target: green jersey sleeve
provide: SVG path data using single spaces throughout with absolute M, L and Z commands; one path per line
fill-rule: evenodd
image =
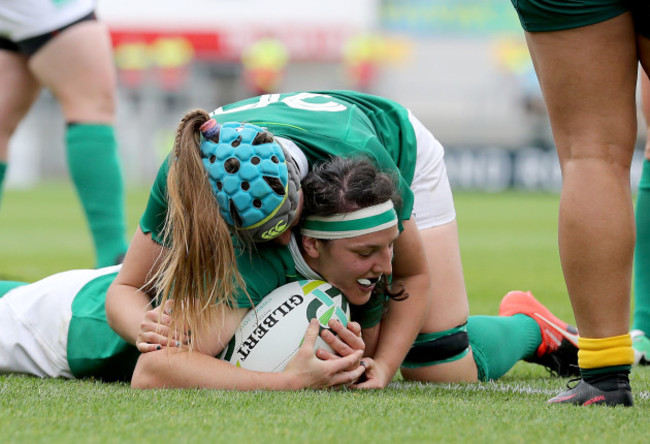
M 157 243 L 162 245 L 163 241 L 162 236 L 163 230 L 168 209 L 167 186 L 167 177 L 169 169 L 169 159 L 166 159 L 160 167 L 154 182 L 152 186 L 146 208 L 140 220 L 140 228 L 146 234 L 151 233 L 152 239 Z

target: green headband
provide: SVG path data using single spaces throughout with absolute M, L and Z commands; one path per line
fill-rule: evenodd
M 334 215 L 325 217 L 321 216 L 309 216 L 303 222 L 301 228 L 301 234 L 318 239 L 339 239 L 355 237 L 383 230 L 393 226 L 398 223 L 397 215 L 391 200 L 380 204 L 368 207 L 348 213 Z

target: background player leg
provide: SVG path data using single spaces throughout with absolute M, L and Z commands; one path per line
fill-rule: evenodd
M 87 216 L 95 245 L 98 267 L 114 264 L 119 261 L 126 250 L 126 234 L 124 208 L 123 185 L 114 130 L 115 98 L 115 86 L 116 78 L 109 35 L 104 24 L 94 21 L 86 21 L 66 29 L 43 46 L 30 60 L 30 69 L 43 85 L 50 89 L 59 102 L 68 125 L 66 139 L 69 169 Z
M 633 210 L 629 183 L 630 165 L 636 137 L 636 113 L 635 94 L 637 67 L 637 52 L 634 27 L 629 13 L 594 25 L 562 31 L 525 33 L 529 48 L 547 105 L 563 176 L 563 186 L 560 200 L 559 235 L 560 259 L 580 335 L 579 362 L 583 378 L 587 383 L 607 380 L 598 387 L 611 392 L 614 397 L 629 391 L 627 376 L 632 359 L 631 341 L 628 335 L 632 260 L 635 236 Z M 568 396 L 555 398 L 552 402 L 573 402 L 576 392 Z M 619 386 L 619 377 L 625 380 Z
M 27 69 L 27 59 L 18 53 L 6 50 L 0 50 L 0 200 L 2 195 L 3 183 L 7 167 L 9 142 L 19 123 L 26 114 L 37 97 L 40 89 L 38 82 Z

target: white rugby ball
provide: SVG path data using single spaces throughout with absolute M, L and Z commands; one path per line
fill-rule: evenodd
M 346 327 L 350 314 L 348 302 L 340 291 L 326 282 L 318 280 L 303 280 L 290 283 L 280 287 L 270 293 L 253 309 L 246 314 L 231 340 L 219 357 L 219 358 L 239 367 L 257 371 L 270 372 L 281 372 L 301 346 L 305 333 L 312 317 L 319 320 L 321 330 L 326 329 L 329 319 L 337 319 Z M 322 348 L 333 351 L 319 336 L 316 341 L 314 349 Z

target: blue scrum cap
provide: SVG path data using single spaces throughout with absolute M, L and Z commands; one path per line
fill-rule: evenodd
M 291 157 L 267 130 L 251 124 L 237 122 L 217 123 L 213 118 L 201 125 L 202 139 L 200 146 L 202 161 L 218 203 L 221 214 L 229 225 L 233 226 L 239 233 L 257 242 L 270 240 L 278 236 L 288 228 L 294 220 L 299 201 L 300 178 L 295 163 Z

